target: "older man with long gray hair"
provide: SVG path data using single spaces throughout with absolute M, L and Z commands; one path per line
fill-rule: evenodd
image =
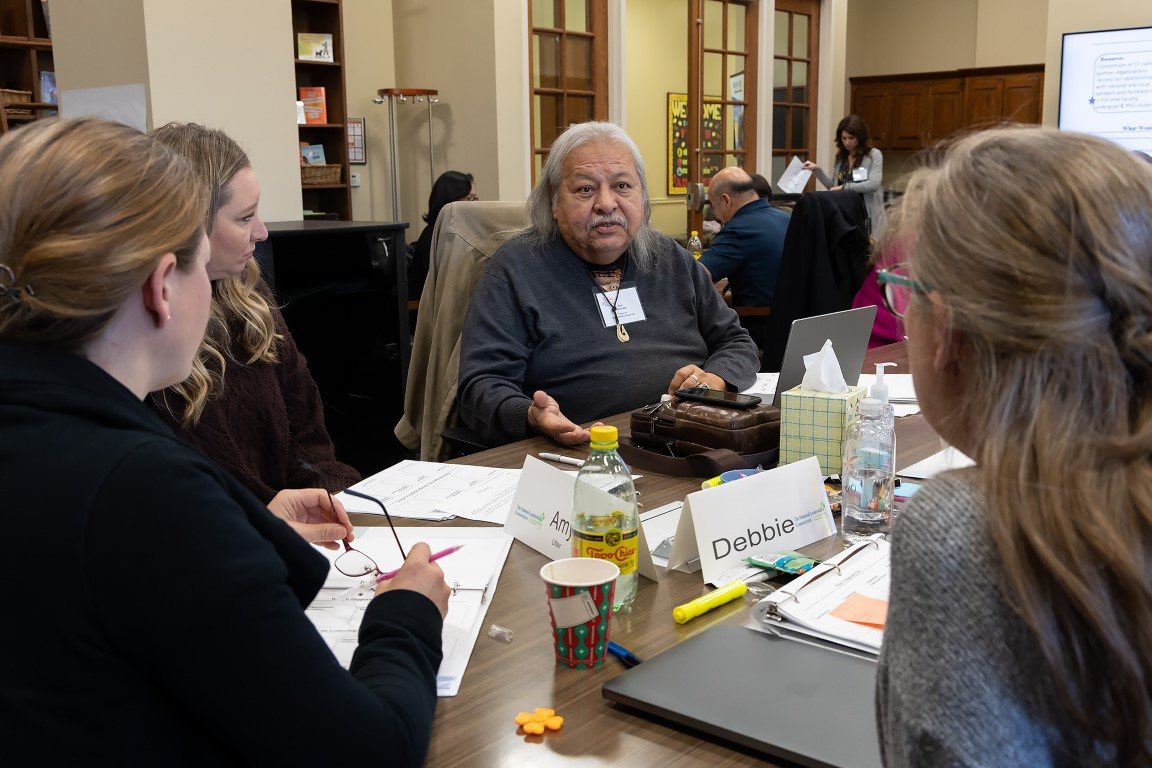
M 759 365 L 753 342 L 715 290 L 706 271 L 669 237 L 651 228 L 648 190 L 640 151 L 623 129 L 611 123 L 591 122 L 572 126 L 556 139 L 527 204 L 531 225 L 497 250 L 477 284 L 466 316 L 461 349 L 459 396 L 461 418 L 491 444 L 505 443 L 538 431 L 567 446 L 589 441 L 589 432 L 579 424 L 655 402 L 663 393 L 697 385 L 737 391 L 752 384 Z

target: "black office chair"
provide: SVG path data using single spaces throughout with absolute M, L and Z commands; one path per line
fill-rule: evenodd
M 862 197 L 853 191 L 804 193 L 797 202 L 786 233 L 774 295 L 772 310 L 767 319 L 767 326 L 761 371 L 779 371 L 792 323 L 796 319 L 849 309 L 853 299 L 869 272 L 871 247 L 867 226 L 867 213 Z

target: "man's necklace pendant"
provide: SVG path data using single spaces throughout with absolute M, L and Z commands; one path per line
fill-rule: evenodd
M 616 333 L 618 340 L 622 343 L 626 343 L 630 341 L 630 335 L 624 326 L 618 322 L 616 326 Z

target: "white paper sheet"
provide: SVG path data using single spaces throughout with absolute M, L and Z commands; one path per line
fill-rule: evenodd
M 812 175 L 812 171 L 803 169 L 803 163 L 798 156 L 794 155 L 778 181 L 777 186 L 786 193 L 793 194 L 801 194 Z
M 385 504 L 391 516 L 441 521 L 455 516 L 491 523 L 503 523 L 514 495 L 520 470 L 404 460 L 354 485 L 352 489 L 373 496 Z M 349 512 L 384 515 L 377 504 L 341 492 L 338 497 Z
M 472 651 L 493 598 L 499 577 L 513 540 L 499 528 L 474 527 L 462 528 L 438 527 L 434 528 L 402 527 L 397 529 L 406 551 L 416 542 L 425 541 L 434 552 L 458 544 L 465 544 L 460 550 L 437 561 L 444 572 L 446 583 L 455 587 L 443 629 L 443 660 L 437 674 L 438 696 L 449 697 L 457 694 Z M 332 568 L 321 592 L 306 611 L 342 666 L 348 668 L 357 645 L 357 634 L 364 613 L 374 591 L 368 588 L 343 598 L 336 598 L 360 580 L 345 576 Z M 387 571 L 400 566 L 403 560 L 388 527 L 357 528 L 353 546 L 373 558 L 382 570 Z M 331 562 L 342 553 L 320 550 Z
M 755 383 L 750 387 L 742 392 L 742 394 L 757 395 L 768 401 L 774 397 L 778 382 L 779 376 L 779 372 L 769 372 L 765 373 L 757 373 Z
M 949 447 L 923 460 L 903 469 L 898 469 L 896 473 L 904 477 L 922 479 L 930 478 L 946 470 L 962 468 L 974 465 L 974 461 L 954 448 Z
M 894 404 L 899 403 L 914 403 L 918 402 L 911 374 L 900 374 L 886 373 L 884 377 L 885 383 L 889 390 L 889 402 Z M 858 386 L 865 386 L 871 388 L 875 382 L 876 374 L 861 374 L 858 381 Z

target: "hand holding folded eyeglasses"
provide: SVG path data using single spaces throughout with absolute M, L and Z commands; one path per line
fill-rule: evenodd
M 286 489 L 281 491 L 269 502 L 268 507 L 273 514 L 283 520 L 308 542 L 333 550 L 340 548 L 340 542 L 353 539 L 353 527 L 342 504 L 322 488 Z
M 424 595 L 434 602 L 443 617 L 447 614 L 450 589 L 444 578 L 443 572 L 439 565 L 430 561 L 431 551 L 426 543 L 420 542 L 411 547 L 403 565 L 395 576 L 380 583 L 375 590 L 377 595 L 389 590 L 402 589 L 414 591 Z

